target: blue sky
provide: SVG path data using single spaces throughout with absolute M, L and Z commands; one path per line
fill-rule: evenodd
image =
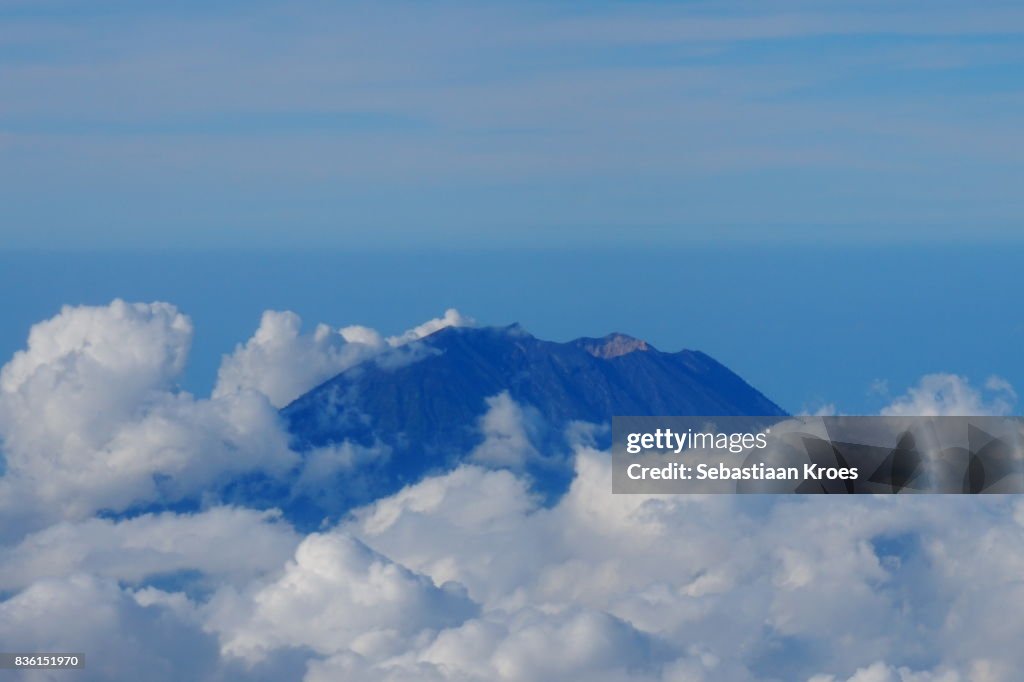
M 9 294 L 0 328 L 2 358 L 22 347 L 30 324 L 54 315 L 63 303 L 105 304 L 113 298 L 171 301 L 196 318 L 198 331 L 186 387 L 203 393 L 211 385 L 221 355 L 249 336 L 265 308 L 296 309 L 310 325 L 365 323 L 395 333 L 454 306 L 488 324 L 519 321 L 539 336 L 561 340 L 615 330 L 642 336 L 663 349 L 700 348 L 720 359 L 792 411 L 833 403 L 848 411 L 874 412 L 887 398 L 870 391 L 879 379 L 899 391 L 927 372 L 956 372 L 980 382 L 993 373 L 1024 386 L 1018 306 L 1024 171 L 1024 9 L 1013 3 L 912 2 L 518 3 L 152 3 L 0 0 L 0 283 Z
M 7 248 L 395 247 L 570 246 L 582 244 L 659 244 L 695 241 L 1018 240 L 1023 185 L 1024 10 L 1013 3 L 887 2 L 667 3 L 229 3 L 23 2 L 0 2 L 0 243 Z
M 483 324 L 504 325 L 517 321 L 538 337 L 560 341 L 618 331 L 646 339 L 661 350 L 697 349 L 709 352 L 789 411 L 814 411 L 830 403 L 844 413 L 874 414 L 924 375 L 944 371 L 966 376 L 978 387 L 992 374 L 1003 377 L 1019 390 L 1024 386 L 1024 324 L 1019 313 L 1024 287 L 1019 271 L 1024 249 L 1018 246 L 915 244 L 879 248 L 873 245 L 825 247 L 820 245 L 704 246 L 664 249 L 568 249 L 487 251 L 245 252 L 0 253 L 0 290 L 7 292 L 0 322 L 0 358 L 25 347 L 28 326 L 57 314 L 63 304 L 104 305 L 118 296 L 133 301 L 170 300 L 193 319 L 196 332 L 183 385 L 198 395 L 208 395 L 223 355 L 252 335 L 265 309 L 292 310 L 301 315 L 308 333 L 321 321 L 337 327 L 360 323 L 395 335 L 454 306 Z

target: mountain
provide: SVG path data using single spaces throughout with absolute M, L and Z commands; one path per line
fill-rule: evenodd
M 517 325 L 499 328 L 447 327 L 412 344 L 356 366 L 321 384 L 281 410 L 298 449 L 306 452 L 347 442 L 363 451 L 382 452 L 371 477 L 375 487 L 395 489 L 431 473 L 453 467 L 484 440 L 480 421 L 495 396 L 504 393 L 522 409 L 528 441 L 541 456 L 532 464 L 532 472 L 543 488 L 557 488 L 567 480 L 567 458 L 549 457 L 550 453 L 566 451 L 564 428 L 574 421 L 608 424 L 612 415 L 785 415 L 783 410 L 724 366 L 700 351 L 662 352 L 643 341 L 621 334 L 556 343 L 535 338 Z M 606 431 L 597 444 L 608 446 Z

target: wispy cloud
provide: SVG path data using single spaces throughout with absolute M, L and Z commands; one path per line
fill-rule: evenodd
M 190 219 L 176 229 L 174 239 L 191 244 L 256 219 L 242 204 L 260 209 L 271 243 L 283 234 L 280 205 L 295 207 L 287 233 L 306 243 L 344 243 L 354 234 L 410 235 L 425 224 L 442 225 L 453 243 L 489 226 L 495 239 L 536 241 L 540 232 L 511 232 L 511 224 L 544 227 L 581 238 L 615 226 L 663 228 L 658 239 L 697 238 L 709 223 L 748 237 L 770 224 L 775 235 L 810 225 L 856 237 L 856 225 L 931 226 L 933 235 L 963 232 L 970 221 L 1002 236 L 1018 213 L 1020 92 L 1014 77 L 1024 56 L 1013 39 L 1024 30 L 1019 8 L 905 3 L 852 6 L 730 4 L 595 6 L 585 12 L 540 5 L 475 6 L 457 3 L 434 8 L 356 4 L 309 5 L 301 11 L 271 4 L 194 7 L 173 12 L 120 6 L 101 17 L 84 8 L 13 11 L 1 56 L 5 102 L 0 117 L 9 224 L 30 220 L 74 240 L 56 210 L 30 198 L 62 192 L 101 241 L 148 238 L 117 223 L 145 224 L 158 233 L 169 230 L 158 196 L 169 188 Z M 334 216 L 330 227 L 303 207 L 315 205 Z M 390 196 L 402 196 L 409 210 L 397 213 Z M 486 195 L 475 205 L 450 198 Z

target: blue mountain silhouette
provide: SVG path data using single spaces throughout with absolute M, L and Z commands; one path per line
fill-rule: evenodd
M 529 416 L 528 440 L 544 456 L 527 466 L 542 493 L 557 493 L 569 479 L 571 462 L 556 455 L 567 451 L 565 428 L 574 422 L 609 424 L 613 415 L 785 415 L 783 410 L 724 366 L 700 351 L 662 352 L 643 341 L 619 333 L 561 343 L 537 339 L 517 325 L 506 327 L 446 328 L 405 347 L 347 370 L 303 395 L 282 410 L 297 449 L 308 453 L 346 443 L 381 455 L 338 479 L 335 500 L 343 496 L 349 505 L 377 497 L 433 473 L 453 468 L 484 440 L 479 421 L 488 408 L 488 399 L 505 392 Z M 294 502 L 314 515 L 324 503 L 323 497 Z M 599 446 L 608 446 L 607 432 L 596 431 Z

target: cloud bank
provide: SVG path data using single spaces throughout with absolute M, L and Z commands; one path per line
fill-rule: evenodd
M 1010 682 L 1024 665 L 1021 567 L 1024 563 L 1024 503 L 1012 497 L 914 497 L 611 496 L 609 456 L 589 446 L 581 424 L 569 430 L 575 476 L 568 492 L 553 504 L 536 496 L 520 465 L 542 454 L 529 443 L 538 415 L 500 394 L 481 406 L 481 446 L 455 470 L 420 481 L 306 535 L 277 513 L 218 498 L 218 481 L 255 472 L 274 480 L 299 466 L 273 407 L 350 363 L 404 348 L 432 330 L 464 319 L 452 313 L 390 340 L 367 328 L 319 326 L 306 335 L 292 313 L 266 313 L 253 337 L 225 358 L 217 388 L 209 399 L 190 396 L 174 386 L 186 361 L 193 326 L 173 305 L 114 302 L 110 306 L 70 308 L 33 328 L 27 346 L 0 370 L 0 446 L 5 464 L 0 481 L 0 639 L 9 650 L 83 651 L 88 657 L 82 680 L 325 680 L 473 682 L 579 679 L 622 682 L 805 680 L 812 682 Z M 887 414 L 1011 411 L 1015 397 L 1007 382 L 992 378 L 980 390 L 956 375 L 931 375 L 892 401 Z M 340 447 L 315 459 L 321 467 L 360 466 L 369 455 Z M 186 499 L 196 502 L 189 511 L 167 508 Z M 315 471 L 302 480 L 315 489 Z
M 231 475 L 255 471 L 279 474 L 295 464 L 296 455 L 290 451 L 275 410 L 265 397 L 253 391 L 200 400 L 176 388 L 174 382 L 184 368 L 193 332 L 190 320 L 167 303 L 135 304 L 116 301 L 106 307 L 65 307 L 56 317 L 32 327 L 26 350 L 20 351 L 0 371 L 0 424 L 5 470 L 0 482 L 0 508 L 5 516 L 24 517 L 26 524 L 55 518 L 82 519 L 100 510 L 123 511 L 139 505 L 180 501 Z

